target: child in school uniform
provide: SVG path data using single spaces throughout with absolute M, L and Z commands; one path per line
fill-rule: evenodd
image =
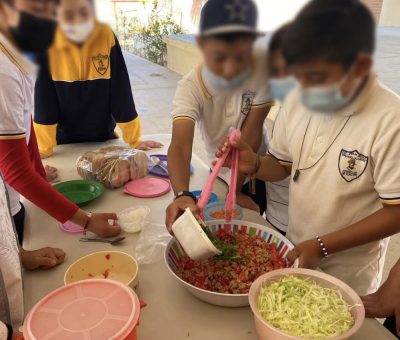
M 124 141 L 132 147 L 144 150 L 161 147 L 162 144 L 152 141 L 141 141 L 141 125 L 136 110 L 132 94 L 129 76 L 119 42 L 109 26 L 98 22 L 95 18 L 94 0 L 62 0 L 57 8 L 59 26 L 56 31 L 54 41 L 47 54 L 39 56 L 40 69 L 35 89 L 35 106 L 34 125 L 37 136 L 39 148 L 42 157 L 52 156 L 55 145 L 86 142 L 103 142 L 107 140 L 117 138 L 115 130 L 117 125 L 121 130 Z
M 240 149 L 240 171 L 267 181 L 276 181 L 291 176 L 289 196 L 289 223 L 287 236 L 296 246 L 289 256 L 291 260 L 299 259 L 300 267 L 314 269 L 318 267 L 346 282 L 360 294 L 366 294 L 376 291 L 380 284 L 389 236 L 400 231 L 400 172 L 398 168 L 398 156 L 400 152 L 400 98 L 378 80 L 372 68 L 375 37 L 375 23 L 372 15 L 364 4 L 357 0 L 313 0 L 302 9 L 284 36 L 283 51 L 287 63 L 299 83 L 299 88 L 289 95 L 276 122 L 269 155 L 260 158 L 244 143 L 233 144 Z M 224 151 L 228 141 L 220 149 L 219 154 Z
M 195 199 L 189 190 L 190 178 L 189 166 L 191 158 L 195 126 L 198 126 L 211 165 L 215 150 L 223 136 L 227 134 L 231 127 L 241 128 L 243 137 L 257 150 L 261 144 L 263 129 L 263 123 L 271 105 L 272 100 L 269 91 L 267 67 L 267 44 L 263 38 L 256 39 L 260 34 L 257 30 L 257 8 L 252 0 L 209 0 L 202 9 L 199 35 L 197 41 L 204 58 L 204 63 L 193 70 L 179 82 L 174 99 L 172 139 L 168 154 L 169 160 L 168 164 L 171 182 L 176 196 L 174 201 L 167 209 L 167 227 L 171 228 L 172 224 L 183 210 L 189 207 L 195 214 L 197 210 Z M 258 205 L 248 196 L 240 193 L 245 177 L 240 177 L 238 185 L 238 204 L 263 212 L 265 208 L 265 183 L 258 182 L 258 196 L 263 196 Z
M 278 106 L 277 110 L 279 115 L 281 106 L 289 93 L 295 88 L 296 84 L 294 77 L 290 74 L 286 63 L 283 56 L 282 47 L 282 43 L 284 35 L 290 24 L 289 22 L 273 32 L 268 45 L 268 62 L 270 77 L 269 81 L 271 94 L 275 101 L 275 105 Z M 283 234 L 286 234 L 288 222 L 289 186 L 290 182 L 290 177 L 278 182 L 266 182 L 266 203 L 266 218 L 268 222 Z M 268 116 L 264 124 L 265 128 L 265 143 L 268 150 L 274 131 L 274 121 L 277 117 L 272 117 L 272 111 Z
M 13 222 L 8 199 L 6 186 L 0 173 L 0 255 L 0 339 L 14 339 L 18 328 L 22 325 L 24 312 L 23 305 L 22 272 L 16 231 L 13 227 Z
M 23 52 L 43 52 L 51 42 L 53 22 L 41 16 L 41 11 L 36 8 L 31 9 L 32 4 L 30 0 L 13 1 L 0 0 L 0 95 L 1 99 L 0 104 L 0 171 L 6 181 L 10 203 L 10 208 L 14 217 L 21 211 L 20 194 L 45 211 L 59 222 L 64 223 L 69 220 L 90 230 L 103 237 L 113 236 L 120 233 L 119 225 L 111 226 L 108 221 L 117 219 L 116 214 L 88 214 L 57 192 L 47 181 L 46 172 L 41 161 L 34 131 L 32 126 L 33 98 L 33 87 L 35 79 L 36 67 L 24 56 Z M 46 0 L 39 0 L 40 9 L 45 9 L 50 2 Z M 23 228 L 23 217 L 18 219 L 22 222 L 20 228 Z

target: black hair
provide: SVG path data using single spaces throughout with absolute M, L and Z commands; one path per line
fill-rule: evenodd
M 372 54 L 375 48 L 375 22 L 372 14 L 367 7 L 358 0 L 313 0 L 303 8 L 292 23 L 284 36 L 282 46 L 284 56 L 289 66 L 295 63 L 309 62 L 316 59 L 321 58 L 334 63 L 340 63 L 344 68 L 348 68 L 356 59 L 360 52 Z
M 268 48 L 269 53 L 271 53 L 279 49 L 282 49 L 282 45 L 284 36 L 288 30 L 290 26 L 291 22 L 285 24 L 273 32 L 270 38 Z
M 219 33 L 203 36 L 201 36 L 203 40 L 207 40 L 212 39 L 220 40 L 222 41 L 230 44 L 240 39 L 254 39 L 256 38 L 256 34 L 248 32 L 230 32 L 228 33 Z

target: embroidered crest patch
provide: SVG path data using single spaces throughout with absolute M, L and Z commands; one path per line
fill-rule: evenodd
M 338 165 L 340 174 L 348 183 L 360 177 L 364 172 L 368 164 L 368 157 L 358 152 L 357 150 L 349 151 L 342 149 L 340 153 L 339 158 Z
M 97 56 L 92 57 L 92 61 L 94 66 L 96 70 L 99 74 L 104 75 L 107 71 L 109 67 L 109 56 L 107 55 L 98 54 Z

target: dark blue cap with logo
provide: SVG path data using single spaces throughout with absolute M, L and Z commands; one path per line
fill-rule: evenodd
M 200 23 L 200 35 L 205 36 L 234 33 L 239 33 L 241 32 L 246 33 L 263 34 L 257 30 L 257 25 L 258 13 L 256 5 L 252 0 L 208 0 L 202 9 Z

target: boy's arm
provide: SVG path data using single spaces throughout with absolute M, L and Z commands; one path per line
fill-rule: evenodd
M 400 231 L 400 173 L 398 166 L 398 156 L 400 152 L 400 121 L 396 116 L 380 129 L 382 132 L 375 137 L 376 140 L 372 147 L 369 160 L 374 181 L 374 188 L 382 203 L 382 208 L 374 213 L 357 222 L 338 231 L 324 235 L 319 235 L 326 247 L 328 254 L 331 254 L 345 250 L 382 239 L 397 233 Z M 319 244 L 316 239 L 303 242 L 296 247 L 290 256 L 290 259 L 299 258 L 301 266 L 312 268 L 317 267 L 323 255 Z
M 180 192 L 189 190 L 190 174 L 190 165 L 192 154 L 192 148 L 194 136 L 194 131 L 195 123 L 190 119 L 180 119 L 174 121 L 173 126 L 172 138 L 168 153 L 168 168 L 170 176 L 170 180 L 175 194 Z
M 241 130 L 242 134 L 242 140 L 249 144 L 252 148 L 254 152 L 257 152 L 261 144 L 263 135 L 263 128 L 264 122 L 271 108 L 270 104 L 265 104 L 267 105 L 253 106 L 244 122 Z M 238 204 L 245 208 L 258 210 L 258 206 L 248 196 L 241 194 L 242 188 L 246 179 L 246 175 L 238 172 L 237 187 L 237 200 Z
M 361 297 L 364 305 L 367 317 L 374 318 L 386 318 L 394 315 L 396 319 L 396 327 L 397 333 L 400 337 L 400 260 L 395 264 L 392 268 L 387 279 L 378 290 L 378 291 L 372 294 Z
M 359 246 L 388 237 L 397 233 L 400 231 L 400 205 L 393 206 L 385 205 L 383 208 L 360 221 L 353 224 L 345 228 L 335 232 L 321 236 L 320 237 L 324 244 L 329 254 L 333 254 L 345 250 Z M 311 239 L 300 244 L 289 254 L 289 259 L 292 261 L 299 257 L 299 267 L 314 269 L 317 268 L 320 262 L 323 257 L 323 253 L 317 239 Z
M 172 186 L 175 194 L 185 191 L 189 191 L 190 177 L 190 164 L 192 156 L 192 149 L 194 134 L 194 130 L 195 124 L 193 120 L 189 119 L 179 119 L 174 121 L 173 126 L 172 140 L 168 152 L 168 169 Z M 196 214 L 198 210 L 196 203 L 191 197 L 186 196 L 182 196 L 171 203 L 167 209 L 166 214 L 166 224 L 168 229 L 171 230 L 173 223 L 186 208 L 189 208 Z
M 39 62 L 40 66 L 38 75 L 35 86 L 35 101 L 34 128 L 36 133 L 38 145 L 41 156 L 45 158 L 50 156 L 53 154 L 53 150 L 57 143 L 56 138 L 57 123 L 60 110 L 55 87 L 50 71 L 49 63 L 47 55 L 45 54 L 39 57 Z
M 115 34 L 114 36 L 114 45 L 111 49 L 110 57 L 111 69 L 111 106 L 112 114 L 122 132 L 123 139 L 131 148 L 135 148 L 143 150 L 149 150 L 152 148 L 158 148 L 163 146 L 162 144 L 154 141 L 148 141 L 142 142 L 141 139 L 142 133 L 141 122 L 136 110 L 134 101 L 128 72 L 121 48 Z
M 114 34 L 114 46 L 112 46 L 110 54 L 110 65 L 111 83 L 110 87 L 111 95 L 111 113 L 117 123 L 117 126 L 122 130 L 123 140 L 133 148 L 137 147 L 141 142 L 141 127 L 140 120 L 137 113 L 134 101 L 128 72 L 121 48 L 117 38 Z
M 178 83 L 174 101 L 174 107 L 172 112 L 173 126 L 172 138 L 168 153 L 168 167 L 171 183 L 175 194 L 185 191 L 189 191 L 190 175 L 190 163 L 192 155 L 192 149 L 194 134 L 195 123 L 200 119 L 201 115 L 202 100 L 203 100 L 202 94 L 194 82 L 189 79 L 185 78 Z M 166 226 L 170 231 L 173 223 L 186 208 L 190 208 L 196 215 L 198 211 L 195 201 L 191 197 L 183 196 L 170 204 L 167 209 L 166 214 Z

